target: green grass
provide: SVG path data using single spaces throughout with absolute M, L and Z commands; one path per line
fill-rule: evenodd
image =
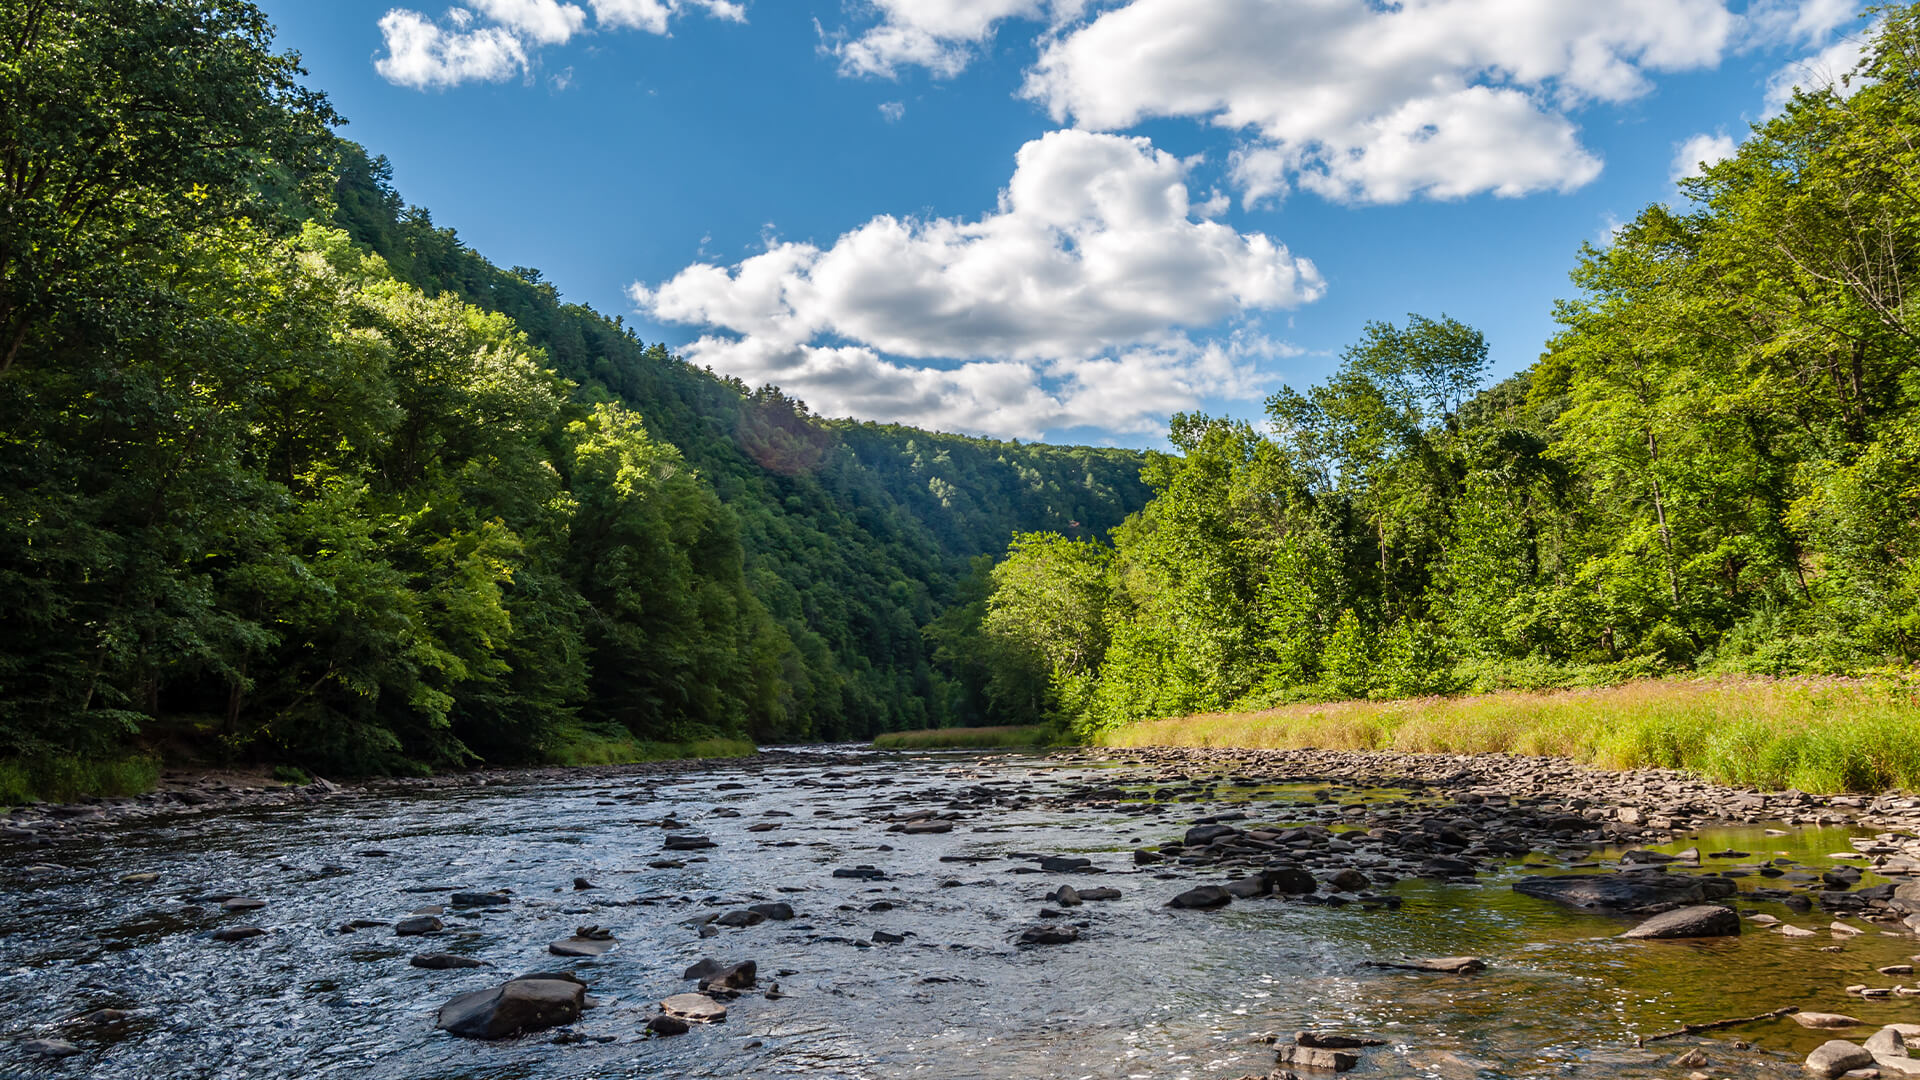
M 158 781 L 160 768 L 159 759 L 141 755 L 98 761 L 87 761 L 68 756 L 0 761 L 0 805 L 17 805 L 34 801 L 66 802 L 90 795 L 112 796 L 138 794 L 152 789 Z
M 547 751 L 547 758 L 554 764 L 577 766 L 629 764 L 682 759 L 743 757 L 757 753 L 757 748 L 751 741 L 743 739 L 701 739 L 682 742 L 641 741 L 623 729 L 582 726 L 563 728 Z
M 1095 736 L 1096 745 L 1354 749 L 1449 753 L 1503 752 L 1561 756 L 1607 768 L 1677 767 L 1735 786 L 1831 793 L 1920 788 L 1920 701 L 1912 687 L 1870 680 L 1718 678 L 1645 680 L 1607 688 L 1546 692 L 1510 691 L 1463 697 L 1289 705 L 1257 712 L 1203 715 L 1130 724 Z
M 873 746 L 878 749 L 986 748 L 1033 748 L 1047 745 L 1053 741 L 1054 729 L 1044 725 L 1030 726 L 1012 726 L 930 729 L 882 734 L 874 740 Z

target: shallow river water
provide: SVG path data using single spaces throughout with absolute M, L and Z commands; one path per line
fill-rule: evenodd
M 952 794 L 983 783 L 1042 796 L 1114 771 L 1034 757 L 849 752 L 767 767 L 708 764 L 677 774 L 528 782 L 267 811 L 206 813 L 95 831 L 52 848 L 8 851 L 0 885 L 0 1075 L 112 1078 L 372 1077 L 381 1078 L 789 1077 L 1230 1078 L 1272 1070 L 1274 1053 L 1257 1038 L 1309 1028 L 1371 1034 L 1389 1045 L 1367 1053 L 1355 1077 L 1686 1076 L 1670 1059 L 1700 1039 L 1635 1046 L 1635 1035 L 1792 1005 L 1886 1022 L 1920 1020 L 1914 998 L 1849 998 L 1842 989 L 1920 950 L 1920 939 L 1876 930 L 1845 940 L 1826 934 L 1827 916 L 1741 903 L 1823 931 L 1800 942 L 1750 929 L 1738 938 L 1680 943 L 1619 940 L 1628 921 L 1576 912 L 1507 888 L 1525 869 L 1511 865 L 1473 886 L 1402 880 L 1397 911 L 1244 900 L 1214 913 L 1168 909 L 1166 899 L 1191 885 L 1224 880 L 1217 870 L 1133 866 L 1132 849 L 1178 839 L 1192 817 L 1237 808 L 1276 824 L 1315 804 L 1309 787 L 1234 790 L 1154 816 L 1132 808 L 1005 807 L 967 814 L 950 834 L 889 834 L 886 813 L 943 805 Z M 519 972 L 574 971 L 599 1001 L 572 1030 L 585 1040 L 556 1045 L 552 1031 L 492 1044 L 437 1032 L 433 1012 L 446 999 Z M 758 962 L 762 990 L 733 1002 L 728 1020 L 669 1040 L 644 1036 L 655 1001 L 692 988 L 680 971 L 706 956 Z M 1720 1034 L 1757 1045 L 1737 1054 L 1707 1043 L 1715 1076 L 1782 1074 L 1827 1036 L 1775 1020 Z M 1852 833 L 1834 828 L 1770 836 L 1755 827 L 1698 834 L 1675 843 L 1825 864 Z M 1059 884 L 1118 887 L 1123 898 L 1070 911 L 1086 928 L 1072 945 L 1021 948 L 1013 943 Z M 513 891 L 507 907 L 446 913 L 447 930 L 431 939 L 395 937 L 390 927 L 337 932 L 351 918 L 392 921 L 457 889 Z M 1464 978 L 1374 969 L 1366 961 L 1463 954 L 1484 957 L 1490 969 Z M 701 937 L 698 923 L 716 912 L 783 899 L 798 917 Z M 544 948 L 586 922 L 614 930 L 620 945 L 596 960 L 560 960 Z M 707 851 L 663 852 L 661 819 L 671 816 L 718 845 Z M 409 955 L 453 951 L 491 962 L 492 969 L 431 971 L 408 966 Z M 1103 874 L 1031 873 L 1037 854 L 1090 856 Z M 84 1052 L 52 1063 L 20 1053 L 19 1039 L 68 1038 Z M 103 1006 L 133 1010 L 126 1024 L 80 1032 L 61 1021 Z M 230 892 L 267 900 L 264 910 L 230 915 L 193 897 Z M 245 922 L 270 931 L 247 942 L 217 943 L 209 932 Z M 833 868 L 877 866 L 885 880 L 833 878 Z M 904 944 L 872 944 L 875 930 L 905 935 Z

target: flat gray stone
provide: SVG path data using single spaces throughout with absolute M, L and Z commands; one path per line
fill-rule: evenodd
M 1632 939 L 1668 939 L 1737 936 L 1741 931 L 1740 918 L 1737 912 L 1724 906 L 1708 904 L 1683 907 L 1653 916 L 1620 936 Z

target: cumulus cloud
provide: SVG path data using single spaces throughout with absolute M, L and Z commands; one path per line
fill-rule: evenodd
M 398 8 L 390 10 L 379 22 L 387 54 L 375 61 L 376 71 L 392 83 L 419 89 L 445 88 L 471 81 L 501 81 L 529 72 L 533 47 L 564 45 L 587 27 L 587 11 L 576 4 L 552 0 L 467 0 L 468 6 L 451 7 L 438 23 L 419 12 Z M 639 30 L 666 35 L 673 17 L 697 10 L 723 20 L 744 21 L 744 8 L 734 0 L 589 0 L 598 27 Z
M 825 247 L 784 241 L 731 267 L 695 263 L 655 288 L 636 283 L 629 291 L 637 306 L 658 319 L 714 329 L 685 350 L 690 359 L 754 382 L 776 382 L 823 410 L 1020 436 L 1084 422 L 1114 427 L 1158 417 L 1203 394 L 1236 394 L 1251 384 L 1247 366 L 1277 347 L 1248 337 L 1229 344 L 1191 342 L 1185 331 L 1318 299 L 1325 287 L 1316 268 L 1270 238 L 1196 217 L 1186 183 L 1187 165 L 1141 138 L 1058 130 L 1024 145 L 996 209 L 976 220 L 876 217 Z M 1130 402 L 1114 399 L 1115 386 L 1140 389 Z
M 1154 117 L 1197 117 L 1252 137 L 1234 158 L 1232 172 L 1249 202 L 1281 197 L 1297 186 L 1342 201 L 1388 203 L 1419 196 L 1451 198 L 1486 192 L 1509 196 L 1579 187 L 1598 175 L 1601 161 L 1583 146 L 1568 112 L 1587 103 L 1628 101 L 1650 90 L 1649 74 L 1716 64 L 1730 42 L 1736 20 L 1719 0 L 1617 0 L 1604 4 L 1519 4 L 1504 0 L 1409 0 L 1393 5 L 1351 0 L 1276 5 L 1265 0 L 1134 0 L 1047 40 L 1022 92 L 1062 120 L 1090 130 L 1122 130 Z
M 887 123 L 896 123 L 904 117 L 906 109 L 904 103 L 895 101 L 881 103 L 877 108 Z
M 728 21 L 745 22 L 745 10 L 741 4 L 732 0 L 590 0 L 597 22 L 608 27 L 637 29 L 658 35 L 669 34 L 671 19 L 689 11 L 703 11 L 713 17 Z
M 527 55 L 517 36 L 497 26 L 469 30 L 457 19 L 451 27 L 436 24 L 415 12 L 396 9 L 384 16 L 379 23 L 388 54 L 376 61 L 376 71 L 390 82 L 419 89 L 446 87 L 469 81 L 503 81 L 526 69 Z
M 1737 144 L 1732 137 L 1723 133 L 1700 133 L 1689 138 L 1677 148 L 1671 164 L 1670 179 L 1676 183 L 1701 175 L 1703 168 L 1733 157 L 1737 150 Z
M 893 78 L 905 67 L 922 67 L 938 77 L 954 77 L 968 65 L 977 50 L 991 40 L 997 23 L 1016 18 L 1038 19 L 1049 16 L 1055 23 L 1078 15 L 1086 0 L 871 0 L 878 22 L 857 36 L 835 40 L 826 49 L 839 60 L 841 74 Z

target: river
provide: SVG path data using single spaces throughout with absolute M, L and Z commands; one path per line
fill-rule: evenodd
M 0 1075 L 140 1078 L 372 1077 L 417 1080 L 619 1077 L 1235 1078 L 1275 1067 L 1263 1038 L 1309 1028 L 1379 1037 L 1353 1077 L 1677 1076 L 1673 1055 L 1703 1045 L 1718 1076 L 1775 1074 L 1829 1036 L 1782 1021 L 1635 1048 L 1636 1035 L 1789 1006 L 1850 1013 L 1876 1023 L 1918 1019 L 1910 998 L 1862 999 L 1843 990 L 1916 951 L 1916 938 L 1862 922 L 1859 936 L 1830 935 L 1827 916 L 1760 901 L 1738 905 L 1821 931 L 1795 942 L 1752 925 L 1740 937 L 1680 942 L 1620 940 L 1631 920 L 1588 914 L 1512 892 L 1517 876 L 1606 862 L 1619 852 L 1564 844 L 1494 865 L 1473 885 L 1405 878 L 1374 893 L 1400 906 L 1245 899 L 1216 912 L 1169 909 L 1167 899 L 1191 885 L 1225 880 L 1220 871 L 1174 863 L 1135 867 L 1132 850 L 1178 840 L 1191 819 L 1231 811 L 1276 824 L 1354 820 L 1343 807 L 1395 793 L 1310 784 L 1210 783 L 1204 795 L 1152 801 L 1153 778 L 1085 759 L 844 750 L 639 774 L 520 781 L 260 810 L 187 814 L 84 832 L 51 847 L 9 848 L 0 883 L 0 1013 L 14 1048 L 0 1048 Z M 435 1029 L 434 1010 L 449 998 L 525 971 L 577 973 L 597 1002 L 558 1044 L 552 1031 L 499 1042 L 465 1041 Z M 662 997 L 692 989 L 680 972 L 703 957 L 758 961 L 760 988 L 732 1002 L 729 1019 L 674 1038 L 646 1038 L 644 1025 Z M 1679 837 L 1664 850 L 1734 848 L 1823 870 L 1849 849 L 1853 828 L 1798 829 L 1776 836 L 1756 824 Z M 349 919 L 392 922 L 457 890 L 511 890 L 505 906 L 444 912 L 447 930 L 430 938 L 398 938 L 390 926 L 340 932 Z M 1075 943 L 1035 947 L 1014 944 L 1060 884 L 1119 888 L 1120 899 L 1065 909 L 1056 921 L 1084 924 Z M 1367 961 L 1465 954 L 1485 959 L 1488 971 L 1459 977 L 1370 968 Z M 613 930 L 619 944 L 600 958 L 562 961 L 545 946 L 587 923 Z M 797 917 L 700 936 L 713 914 L 771 900 L 791 903 Z M 953 831 L 920 836 L 887 831 L 918 807 L 957 813 Z M 407 957 L 430 950 L 485 959 L 492 969 L 420 970 Z M 18 1050 L 34 1037 L 69 1038 L 80 1053 L 49 1061 Z M 1091 857 L 1097 873 L 1034 872 L 1040 855 Z M 259 911 L 229 914 L 205 897 L 233 893 L 267 901 Z M 1114 783 L 1132 786 L 1127 800 L 1076 800 L 1063 795 Z M 68 1020 L 103 1007 L 130 1011 L 124 1022 L 80 1028 Z M 245 922 L 268 932 L 248 941 L 216 942 L 210 932 Z M 664 835 L 708 836 L 713 849 L 663 852 Z M 883 880 L 832 876 L 856 865 L 877 868 Z

